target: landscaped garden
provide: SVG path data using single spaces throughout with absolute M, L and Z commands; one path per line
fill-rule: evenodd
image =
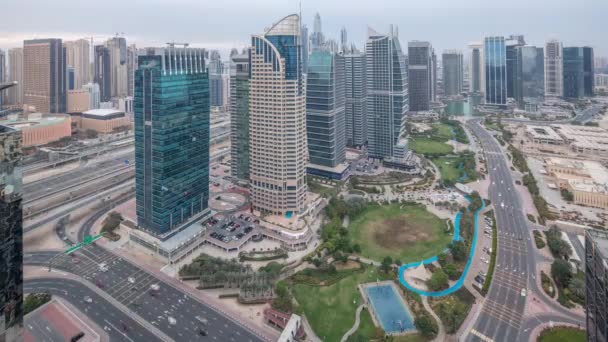
M 474 154 L 470 153 L 459 153 L 461 154 L 431 158 L 432 162 L 439 168 L 441 174 L 441 178 L 444 184 L 451 185 L 457 183 L 467 183 L 477 179 L 477 175 L 475 167 L 475 163 Z
M 416 153 L 419 154 L 431 156 L 435 155 L 436 156 L 445 155 L 453 152 L 453 147 L 449 145 L 442 141 L 438 141 L 431 138 L 421 137 L 413 137 L 410 142 L 410 149 Z
M 380 261 L 387 256 L 405 263 L 417 261 L 439 254 L 447 247 L 452 239 L 452 232 L 446 232 L 446 223 L 436 216 L 430 213 L 421 205 L 409 204 L 396 204 L 385 206 L 370 205 L 350 223 L 349 230 L 353 243 L 360 245 L 361 256 L 375 260 Z
M 542 331 L 537 340 L 539 342 L 586 342 L 586 334 L 584 330 L 579 329 L 571 327 L 555 327 Z

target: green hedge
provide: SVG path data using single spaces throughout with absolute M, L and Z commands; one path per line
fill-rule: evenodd
M 487 294 L 492 280 L 496 262 L 497 254 L 497 232 L 496 221 L 493 214 L 493 211 L 491 211 L 491 217 L 493 221 L 492 228 L 492 251 L 487 276 L 484 282 L 482 289 L 482 294 Z

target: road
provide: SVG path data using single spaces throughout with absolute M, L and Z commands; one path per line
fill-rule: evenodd
M 489 199 L 493 202 L 498 232 L 498 243 L 497 260 L 492 282 L 481 311 L 469 334 L 465 339 L 469 341 L 526 341 L 531 331 L 524 326 L 523 319 L 526 307 L 526 300 L 532 297 L 545 301 L 546 297 L 536 282 L 536 254 L 531 237 L 527 219 L 524 215 L 520 198 L 515 188 L 509 165 L 502 150 L 495 139 L 480 124 L 480 119 L 467 121 L 467 126 L 478 138 L 486 156 L 491 183 L 489 187 Z M 550 320 L 561 321 L 558 313 L 568 317 L 572 313 L 549 299 L 545 304 L 553 309 L 554 313 L 546 313 Z M 521 291 L 526 288 L 526 296 L 522 296 Z M 526 321 L 526 325 L 534 325 Z
M 33 293 L 48 292 L 67 301 L 87 315 L 88 318 L 107 332 L 110 341 L 152 342 L 161 340 L 129 316 L 117 308 L 101 296 L 80 282 L 70 279 L 50 276 L 47 278 L 26 279 L 23 291 L 26 293 Z M 91 298 L 91 303 L 87 303 L 84 298 L 88 296 Z

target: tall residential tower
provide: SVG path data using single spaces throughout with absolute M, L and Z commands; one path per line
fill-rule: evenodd
M 37 39 L 35 40 L 25 40 L 23 52 L 24 94 L 24 103 L 28 105 L 35 106 L 36 111 L 48 113 L 62 113 L 66 111 L 66 91 L 67 87 L 66 80 L 66 67 L 64 50 L 61 39 Z
M 368 131 L 367 126 L 368 122 L 367 107 L 366 57 L 364 53 L 352 49 L 352 50 L 344 55 L 345 79 L 345 110 L 346 142 L 347 146 L 358 147 L 365 145 L 367 141 Z
M 485 82 L 485 98 L 487 104 L 496 105 L 506 105 L 507 97 L 507 81 L 506 58 L 506 48 L 504 36 L 495 36 L 493 37 L 486 37 L 484 40 L 484 48 Z
M 305 81 L 303 77 L 300 35 L 300 20 L 299 15 L 293 14 L 285 17 L 276 23 L 262 35 L 252 36 L 249 91 L 250 145 L 250 183 L 253 209 L 262 212 L 290 217 L 299 214 L 305 207 L 307 186 L 306 181 L 306 159 L 307 155 L 306 126 L 306 96 Z
M 442 57 L 442 65 L 444 96 L 450 96 L 459 95 L 463 90 L 464 75 L 463 58 L 462 52 L 455 50 L 448 50 L 443 52 Z
M 232 61 L 230 73 L 230 104 L 231 146 L 231 175 L 241 180 L 249 180 L 249 93 L 249 50 L 246 50 L 247 54 L 237 54 L 232 56 Z
M 561 42 L 554 40 L 546 41 L 544 55 L 544 60 L 545 96 L 558 97 L 563 96 L 563 51 Z
M 417 41 L 412 41 L 408 43 L 408 67 L 409 111 L 426 111 L 430 109 L 430 102 L 433 101 L 434 91 L 434 74 L 433 69 L 434 65 L 432 47 L 429 42 Z

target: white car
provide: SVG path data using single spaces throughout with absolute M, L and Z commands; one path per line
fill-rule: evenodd
M 109 268 L 108 267 L 105 263 L 101 263 L 100 265 L 99 263 L 99 270 L 102 272 L 107 272 Z
M 92 303 L 92 298 L 88 296 L 86 296 L 82 299 L 87 303 Z
M 168 318 L 168 323 L 171 325 L 176 325 L 176 321 L 177 323 L 176 319 L 170 316 Z
M 524 288 L 522 288 L 521 291 L 521 295 L 522 297 L 526 297 L 527 293 L 527 290 Z
M 133 284 L 134 282 L 135 284 L 135 279 L 132 277 L 128 277 L 128 282 Z
M 155 290 L 153 291 L 158 291 L 160 288 L 158 284 L 152 284 L 151 286 L 150 284 L 150 289 Z

